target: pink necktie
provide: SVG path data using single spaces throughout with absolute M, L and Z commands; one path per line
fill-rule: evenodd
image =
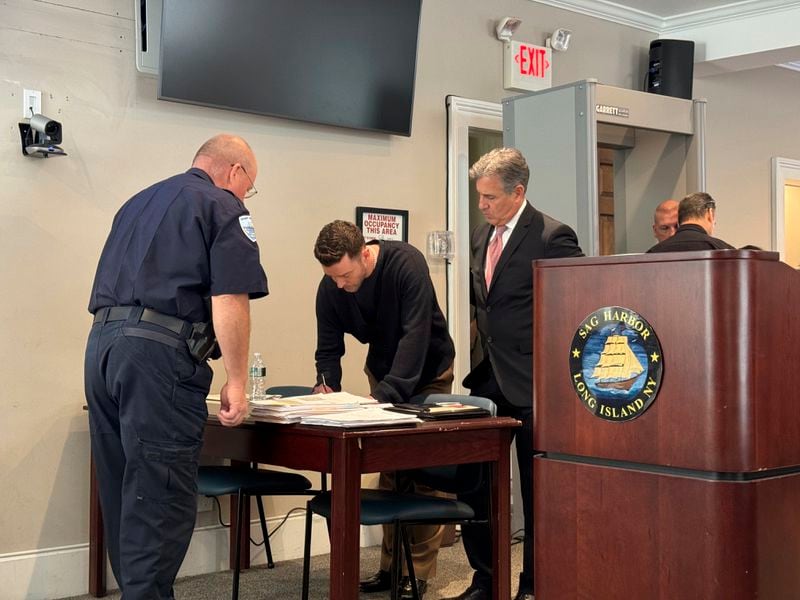
M 504 225 L 495 227 L 495 235 L 488 248 L 485 269 L 485 277 L 487 289 L 489 289 L 496 266 L 502 253 L 503 247 L 502 239 L 504 231 L 508 228 Z

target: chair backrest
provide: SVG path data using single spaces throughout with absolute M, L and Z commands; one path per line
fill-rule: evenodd
M 444 492 L 456 494 L 473 492 L 481 486 L 486 475 L 487 469 L 483 463 L 470 463 L 466 464 L 424 468 L 406 472 L 416 482 Z M 431 394 L 424 399 L 423 404 L 431 404 L 439 402 L 456 402 L 485 409 L 493 416 L 497 416 L 497 408 L 495 403 L 490 399 L 474 396 L 450 394 Z
M 268 387 L 265 391 L 267 394 L 278 395 L 285 397 L 308 395 L 313 393 L 313 387 L 309 386 L 287 385 L 282 386 L 274 386 Z

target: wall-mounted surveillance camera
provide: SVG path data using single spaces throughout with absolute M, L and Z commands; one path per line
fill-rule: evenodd
M 35 114 L 29 120 L 19 123 L 23 156 L 36 156 L 46 158 L 50 156 L 66 156 L 64 150 L 58 146 L 62 141 L 62 124 L 41 114 Z
M 47 117 L 41 114 L 35 114 L 30 120 L 30 125 L 33 129 L 46 137 L 48 141 L 52 142 L 54 144 L 60 144 L 62 141 L 62 125 L 58 122 Z

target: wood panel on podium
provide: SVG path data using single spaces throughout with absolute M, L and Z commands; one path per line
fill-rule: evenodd
M 800 598 L 800 411 L 796 373 L 800 372 L 800 319 L 794 306 L 800 297 L 800 274 L 779 261 L 776 253 L 745 251 L 701 252 L 550 260 L 534 262 L 534 375 L 535 449 L 540 453 L 534 460 L 536 599 L 541 600 L 642 598 L 723 600 Z M 594 416 L 577 397 L 569 364 L 575 333 L 588 314 L 611 305 L 626 308 L 644 317 L 661 344 L 661 387 L 650 406 L 631 420 L 616 422 Z

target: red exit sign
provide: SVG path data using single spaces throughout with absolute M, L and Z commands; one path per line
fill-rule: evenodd
M 533 45 L 524 42 L 512 41 L 504 44 L 504 87 L 511 90 L 522 91 L 535 91 L 551 87 L 552 72 L 551 49 L 546 47 Z

